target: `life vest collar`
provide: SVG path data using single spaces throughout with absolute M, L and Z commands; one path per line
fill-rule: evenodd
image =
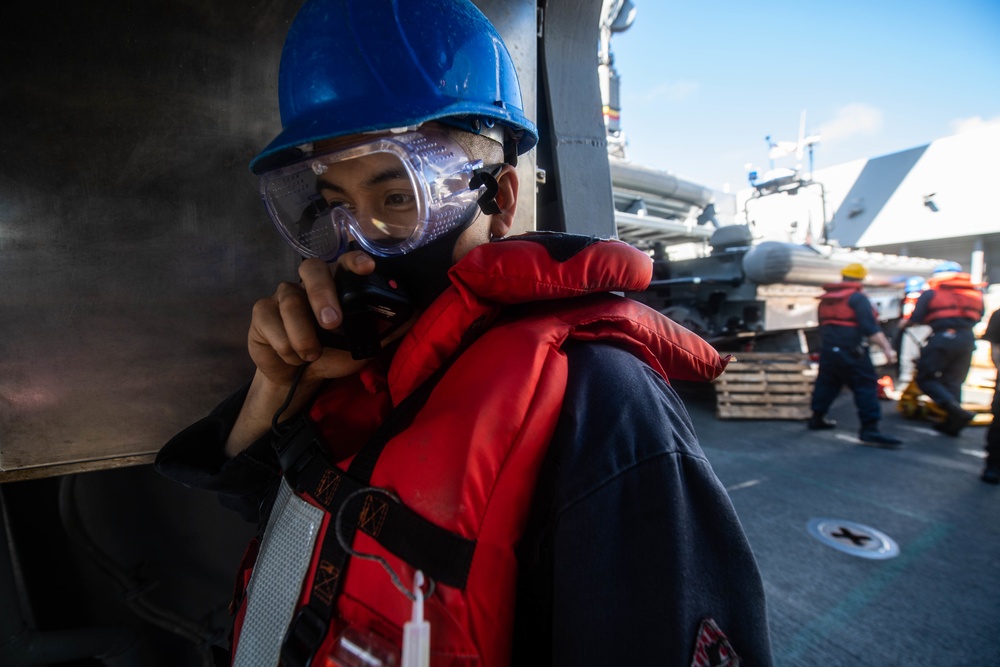
M 643 252 L 621 241 L 549 232 L 534 232 L 477 246 L 450 269 L 451 286 L 429 306 L 400 343 L 388 375 L 393 402 L 397 403 L 480 331 L 488 327 L 506 306 L 618 291 L 638 291 L 646 288 L 652 277 L 652 260 Z M 726 362 L 703 339 L 654 313 L 647 326 L 641 326 L 638 335 L 647 337 L 653 357 L 669 362 L 655 365 L 670 369 L 674 377 L 710 379 L 723 371 Z M 678 355 L 678 347 L 691 353 Z M 450 324 L 442 327 L 442 319 Z
M 855 281 L 842 281 L 844 282 L 830 283 L 826 283 L 821 286 L 826 293 L 844 291 L 852 293 L 862 290 L 864 286 L 863 283 Z M 826 295 L 822 295 L 817 298 L 822 298 Z
M 985 284 L 972 282 L 971 274 L 963 272 L 951 272 L 937 275 L 927 279 L 929 289 L 937 289 L 941 288 L 950 289 L 981 289 Z

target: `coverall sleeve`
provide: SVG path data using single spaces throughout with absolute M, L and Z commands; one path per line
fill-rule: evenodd
M 229 458 L 224 451 L 225 443 L 246 397 L 250 385 L 245 385 L 218 405 L 210 414 L 181 431 L 162 447 L 158 453 L 154 464 L 156 470 L 165 477 L 189 487 L 216 493 L 223 505 L 238 512 L 247 521 L 262 522 L 278 487 L 280 471 L 271 443 L 271 433 L 266 435 L 235 457 Z
M 866 338 L 878 333 L 882 330 L 875 317 L 872 304 L 869 297 L 859 292 L 851 296 L 848 303 L 855 313 L 857 319 L 859 332 Z
M 702 451 L 687 412 L 678 395 L 656 372 L 627 352 L 606 344 L 572 343 L 566 347 L 569 360 L 568 388 L 557 428 L 544 465 L 532 516 L 519 552 L 520 576 L 513 664 L 570 667 L 618 665 L 691 665 L 700 624 L 709 617 L 718 625 L 746 667 L 772 664 L 763 587 L 756 561 L 729 498 Z
M 923 324 L 928 314 L 929 310 L 930 302 L 933 297 L 934 290 L 925 290 L 918 298 L 910 317 L 910 321 L 915 324 Z
M 993 345 L 1000 345 L 1000 310 L 992 312 L 986 328 L 981 338 Z

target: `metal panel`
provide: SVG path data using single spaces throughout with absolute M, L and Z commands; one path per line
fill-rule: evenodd
M 544 15 L 539 60 L 539 116 L 542 120 L 541 137 L 538 152 L 538 164 L 546 173 L 546 183 L 541 188 L 538 205 L 538 228 L 587 234 L 603 237 L 615 237 L 614 210 L 606 133 L 602 113 L 596 49 L 599 38 L 599 26 L 602 4 L 601 0 L 547 0 L 540 3 Z
M 844 200 L 847 204 L 836 211 L 830 224 L 830 237 L 841 245 L 847 247 L 856 247 L 860 245 L 859 241 L 864 236 L 903 181 L 912 171 L 927 149 L 928 145 L 868 160 Z M 894 230 L 894 234 L 898 234 L 900 230 Z
M 76 2 L 60 8 L 19 0 L 5 12 L 0 156 L 0 434 L 0 481 L 144 462 L 174 433 L 203 414 L 251 374 L 245 339 L 253 299 L 272 292 L 278 280 L 293 278 L 297 259 L 273 230 L 256 195 L 256 181 L 247 170 L 248 159 L 278 130 L 276 73 L 284 32 L 301 0 L 248 4 L 234 0 L 194 3 L 175 0 Z
M 536 9 L 535 0 L 475 0 L 475 4 L 490 20 L 504 39 L 518 73 L 525 115 L 538 125 L 536 95 L 537 66 Z M 536 177 L 536 152 L 533 150 L 519 158 L 517 168 L 520 184 L 517 212 L 511 234 L 535 229 Z
M 98 6 L 81 2 L 52 11 L 41 4 L 18 0 L 4 22 L 3 85 L 0 123 L 5 135 L 0 148 L 0 447 L 0 482 L 147 462 L 170 436 L 208 411 L 253 373 L 244 342 L 253 300 L 272 293 L 278 281 L 295 279 L 296 256 L 278 237 L 259 202 L 255 179 L 246 169 L 250 158 L 278 132 L 277 71 L 284 34 L 302 0 L 275 0 L 251 5 L 233 0 L 193 3 L 182 0 L 107 0 Z M 536 13 L 534 1 L 484 0 L 478 3 L 505 37 L 518 67 L 529 118 L 535 108 Z M 534 155 L 522 157 L 518 231 L 534 228 Z

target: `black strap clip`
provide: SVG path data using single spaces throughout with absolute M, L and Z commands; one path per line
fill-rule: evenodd
M 498 165 L 493 172 L 484 168 L 473 170 L 473 176 L 469 182 L 470 188 L 474 189 L 484 186 L 485 190 L 477 202 L 483 212 L 488 215 L 499 214 L 501 211 L 495 200 L 496 196 L 499 191 L 499 185 L 496 176 L 499 175 L 503 165 Z
M 312 457 L 310 453 L 312 446 L 318 442 L 317 436 L 308 419 L 300 415 L 289 424 L 286 432 L 279 438 L 275 438 L 273 445 L 283 473 L 294 488 L 302 470 L 308 465 Z
M 327 623 L 319 614 L 307 606 L 300 609 L 296 616 L 290 624 L 281 648 L 281 667 L 309 667 L 326 634 L 327 628 Z

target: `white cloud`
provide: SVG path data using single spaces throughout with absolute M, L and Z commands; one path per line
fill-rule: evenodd
M 664 98 L 676 102 L 683 101 L 693 96 L 700 88 L 700 84 L 696 82 L 681 80 L 673 82 L 664 82 L 657 85 L 651 89 L 640 95 L 640 100 L 644 102 L 648 102 Z
M 879 132 L 883 125 L 883 112 L 879 109 L 863 103 L 853 103 L 840 108 L 833 119 L 822 124 L 819 131 L 823 143 L 827 144 L 836 143 L 857 135 L 870 135 Z
M 1000 115 L 989 119 L 984 119 L 978 116 L 968 118 L 951 120 L 949 124 L 954 134 L 977 130 L 990 126 L 996 125 L 1000 125 Z

